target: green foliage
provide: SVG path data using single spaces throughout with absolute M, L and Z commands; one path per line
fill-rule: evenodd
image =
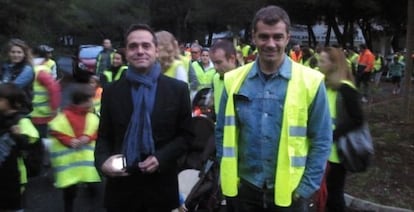
M 103 38 L 108 37 L 115 41 L 122 42 L 124 33 L 130 24 L 139 22 L 148 23 L 156 30 L 168 30 L 177 36 L 181 40 L 190 40 L 203 38 L 208 33 L 230 30 L 235 34 L 244 29 L 250 32 L 250 23 L 256 11 L 263 6 L 272 4 L 280 6 L 287 10 L 293 23 L 311 25 L 321 20 L 327 21 L 332 25 L 334 32 L 339 34 L 341 42 L 347 42 L 353 31 L 353 24 L 359 23 L 364 29 L 364 34 L 370 39 L 371 24 L 375 22 L 387 26 L 387 33 L 401 33 L 405 30 L 407 13 L 403 12 L 407 4 L 407 0 L 367 0 L 363 1 L 351 0 L 228 0 L 126 0 L 47 0 L 43 1 L 21 0 L 0 0 L 0 24 L 3 28 L 0 32 L 0 42 L 3 43 L 11 37 L 18 37 L 31 41 L 28 43 L 44 43 L 57 44 L 58 38 L 69 34 L 75 36 L 77 43 L 100 43 Z M 348 24 L 347 32 L 341 35 L 335 27 L 339 24 Z

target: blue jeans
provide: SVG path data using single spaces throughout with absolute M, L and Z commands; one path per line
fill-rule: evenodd
M 274 189 L 261 189 L 241 179 L 238 192 L 238 196 L 231 198 L 226 197 L 231 201 L 227 201 L 232 205 L 228 206 L 229 209 L 228 212 L 232 211 L 233 212 L 289 212 L 306 212 L 311 211 L 310 206 L 310 199 L 300 198 L 292 202 L 292 204 L 288 207 L 284 207 L 276 206 L 274 202 Z

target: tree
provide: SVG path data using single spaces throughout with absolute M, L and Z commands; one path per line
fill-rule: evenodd
M 411 80 L 413 69 L 413 61 L 414 39 L 414 1 L 410 0 L 406 0 L 408 1 L 407 10 L 407 24 L 406 49 L 407 49 L 405 57 L 406 59 L 406 67 L 404 81 L 404 91 L 402 117 L 405 117 L 405 121 L 407 124 L 410 120 L 410 98 L 411 84 Z

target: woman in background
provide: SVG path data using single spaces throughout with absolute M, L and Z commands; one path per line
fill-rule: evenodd
M 349 69 L 345 56 L 342 50 L 338 48 L 328 47 L 323 49 L 320 55 L 319 66 L 320 70 L 325 76 L 325 80 L 331 116 L 334 121 L 333 132 L 333 139 L 334 143 L 331 152 L 326 173 L 326 182 L 328 194 L 326 207 L 327 211 L 333 211 L 338 212 L 345 211 L 344 189 L 345 183 L 346 171 L 344 167 L 340 162 L 335 143 L 339 138 L 352 130 L 362 126 L 364 119 L 362 108 L 360 104 L 360 96 L 354 83 L 354 79 L 352 73 Z M 341 104 L 349 117 L 344 120 L 338 120 L 341 114 L 337 114 L 337 99 L 341 97 Z
M 2 65 L 0 73 L 0 79 L 1 83 L 11 82 L 16 85 L 20 88 L 24 90 L 27 95 L 31 100 L 32 96 L 32 86 L 34 78 L 33 61 L 31 52 L 29 47 L 23 40 L 17 39 L 11 39 L 7 45 L 7 49 L 8 60 Z
M 166 31 L 160 31 L 155 33 L 158 42 L 158 46 L 159 50 L 158 57 L 163 73 L 168 76 L 188 83 L 188 73 L 185 68 L 183 63 L 180 59 L 180 50 L 177 42 L 174 36 L 170 33 Z

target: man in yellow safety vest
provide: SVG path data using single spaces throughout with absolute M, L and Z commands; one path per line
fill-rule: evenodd
M 289 41 L 290 36 L 289 32 L 290 20 L 287 14 L 282 8 L 275 6 L 269 6 L 259 10 L 252 22 L 252 39 L 258 50 L 258 58 L 253 62 L 240 67 L 226 74 L 224 80 L 224 90 L 221 100 L 216 129 L 216 138 L 217 156 L 220 161 L 220 174 L 221 186 L 224 196 L 231 198 L 231 208 L 238 212 L 251 211 L 308 211 L 310 197 L 319 188 L 332 142 L 332 134 L 331 121 L 323 77 L 319 72 L 292 61 L 285 53 L 285 49 Z

